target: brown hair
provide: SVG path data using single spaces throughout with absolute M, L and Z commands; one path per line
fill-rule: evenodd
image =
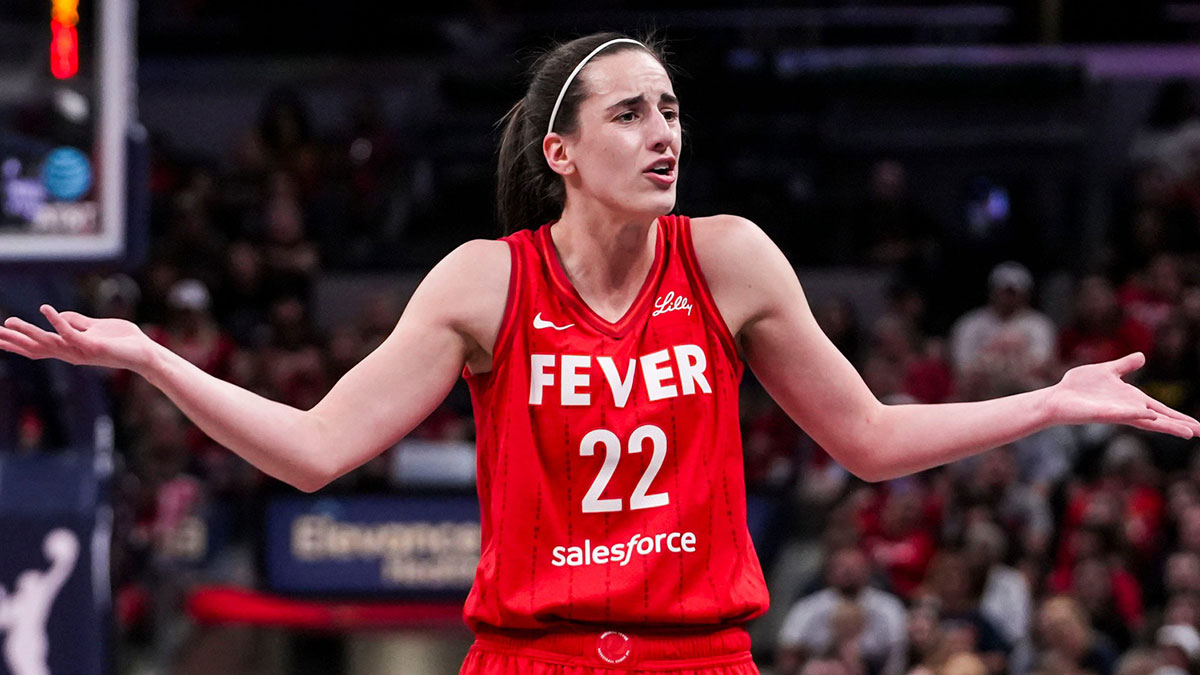
M 555 46 L 540 56 L 530 69 L 531 77 L 524 97 L 515 104 L 502 119 L 503 130 L 498 155 L 497 180 L 497 216 L 505 234 L 521 229 L 542 224 L 560 216 L 565 201 L 565 189 L 562 179 L 549 168 L 543 155 L 542 146 L 551 113 L 563 85 L 574 68 L 592 51 L 606 42 L 627 36 L 612 32 L 590 34 Z M 555 120 L 555 132 L 566 135 L 576 131 L 578 107 L 588 93 L 578 74 L 564 96 Z M 651 34 L 640 39 L 645 50 L 657 59 L 669 73 L 664 45 Z M 596 56 L 592 61 L 605 55 L 644 48 L 635 44 L 624 42 L 612 45 Z

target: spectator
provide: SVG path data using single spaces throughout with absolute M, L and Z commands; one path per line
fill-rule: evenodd
M 987 521 L 977 521 L 968 526 L 964 538 L 964 556 L 972 578 L 983 580 L 979 609 L 982 615 L 994 625 L 1008 644 L 1012 646 L 1009 671 L 1015 673 L 1027 673 L 1032 661 L 1032 647 L 1030 629 L 1032 620 L 1033 602 L 1029 585 L 1024 575 L 1016 569 L 1003 564 L 1006 552 L 1005 533 L 998 525 Z
M 1049 504 L 1042 493 L 1032 488 L 1028 482 L 1022 481 L 1015 460 L 1014 449 L 1010 446 L 1003 446 L 957 464 L 955 468 L 964 473 L 955 492 L 960 504 L 951 513 L 965 519 L 977 514 L 977 519 L 993 520 L 1002 527 L 1008 540 L 1018 545 L 1022 557 L 1040 558 L 1046 554 L 1055 523 Z M 954 531 L 964 532 L 972 523 L 958 523 Z
M 314 137 L 308 108 L 299 92 L 288 88 L 278 88 L 268 95 L 261 107 L 257 126 L 242 142 L 237 151 L 238 161 L 242 169 L 254 175 L 264 176 L 281 169 L 295 179 L 304 194 L 309 195 L 315 190 L 320 173 L 320 156 Z
M 909 326 L 896 317 L 884 315 L 873 325 L 871 348 L 863 366 L 863 378 L 874 394 L 883 401 L 900 402 L 913 402 L 905 391 L 906 379 L 917 358 L 914 348 L 914 336 Z
M 967 313 L 956 322 L 951 332 L 951 359 L 964 397 L 974 399 L 1023 392 L 1049 384 L 1050 374 L 1054 371 L 1055 329 L 1049 318 L 1029 306 L 1033 279 L 1028 269 L 1018 263 L 1006 262 L 995 267 L 989 276 L 990 299 L 987 305 Z
M 743 451 L 746 483 L 754 489 L 780 491 L 785 490 L 796 482 L 798 465 L 797 450 L 800 440 L 800 433 L 793 421 L 767 396 L 756 397 L 758 406 L 743 408 L 742 423 Z M 816 477 L 811 475 L 805 475 L 805 482 Z
M 1117 561 L 1096 556 L 1089 556 L 1078 561 L 1073 571 L 1071 593 L 1088 615 L 1092 627 L 1101 633 L 1120 651 L 1131 647 L 1142 620 L 1142 604 L 1140 587 L 1129 572 Z
M 1192 625 L 1165 625 L 1157 631 L 1157 643 L 1163 656 L 1163 660 L 1168 666 L 1172 666 L 1186 672 L 1193 672 L 1200 661 L 1200 634 Z
M 959 652 L 948 657 L 943 665 L 937 670 L 937 675 L 989 675 L 989 670 L 983 660 L 973 653 Z
M 800 675 L 856 675 L 854 671 L 852 670 L 841 661 L 836 659 L 821 658 L 808 661 L 800 672 Z
M 1147 606 L 1164 607 L 1176 600 L 1200 597 L 1200 555 L 1190 551 L 1175 551 L 1166 556 L 1162 566 L 1153 570 L 1154 575 L 1150 580 L 1152 582 L 1146 590 Z M 1189 617 L 1184 623 L 1193 623 Z
M 200 193 L 190 191 L 178 193 L 172 200 L 170 222 L 165 234 L 156 244 L 157 254 L 170 262 L 183 277 L 197 279 L 210 288 L 215 286 L 219 281 L 220 268 L 213 265 L 213 261 L 221 260 L 228 245 L 223 235 L 212 226 L 207 204 Z
M 1184 285 L 1180 261 L 1175 255 L 1168 253 L 1160 253 L 1152 258 L 1145 268 L 1133 274 L 1118 292 L 1119 302 L 1125 314 L 1156 332 L 1173 317 L 1175 307 L 1179 305 L 1182 297 Z
M 224 379 L 229 379 L 231 360 L 235 345 L 211 314 L 211 299 L 208 289 L 202 282 L 192 279 L 183 279 L 172 286 L 167 298 L 170 314 L 166 326 L 152 327 L 147 331 L 151 338 L 170 349 L 206 372 Z
M 1117 486 L 1124 509 L 1123 525 L 1125 541 L 1131 549 L 1131 562 L 1138 568 L 1145 568 L 1158 554 L 1163 537 L 1167 506 L 1162 493 L 1158 471 L 1151 462 L 1148 447 L 1141 437 L 1123 434 L 1112 439 L 1106 449 L 1103 468 L 1105 476 Z
M 910 675 L 917 673 L 932 674 L 941 657 L 942 635 L 939 629 L 940 616 L 936 604 L 931 602 L 916 602 L 907 615 L 908 629 L 907 633 L 908 647 L 906 658 L 906 672 Z
M 1148 395 L 1160 397 L 1164 403 L 1185 411 L 1195 411 L 1200 403 L 1200 389 L 1197 384 L 1200 380 L 1200 364 L 1197 359 L 1195 335 L 1183 321 L 1168 319 L 1158 327 L 1153 351 L 1148 356 L 1147 363 L 1143 370 L 1139 385 Z
M 1179 199 L 1179 185 L 1165 166 L 1156 163 L 1136 168 L 1131 191 L 1132 203 L 1122 209 L 1128 213 L 1122 216 L 1123 224 L 1114 243 L 1114 268 L 1121 279 L 1146 267 L 1156 256 L 1166 253 L 1193 253 L 1200 242 L 1197 214 Z
M 848 298 L 840 297 L 817 302 L 813 309 L 814 317 L 825 334 L 848 360 L 857 366 L 860 361 L 860 346 L 859 323 L 853 303 Z
M 394 293 L 376 291 L 368 294 L 360 310 L 361 315 L 358 324 L 365 351 L 372 351 L 388 337 L 394 329 L 402 311 L 403 307 Z
M 1131 650 L 1122 656 L 1116 667 L 1115 675 L 1159 675 L 1159 668 L 1164 665 L 1162 657 L 1157 651 L 1143 648 Z
M 966 558 L 957 552 L 942 551 L 931 561 L 924 584 L 918 593 L 928 602 L 936 603 L 940 610 L 939 627 L 946 642 L 943 646 L 946 654 L 962 651 L 978 654 L 982 657 L 991 672 L 998 673 L 1005 671 L 1011 646 L 1005 639 L 995 623 L 981 612 L 979 602 L 980 579 L 975 578 Z
M 261 252 L 248 241 L 236 241 L 229 246 L 224 257 L 225 261 L 224 274 L 215 298 L 214 313 L 229 330 L 236 342 L 243 347 L 261 346 L 263 330 L 267 321 L 267 291 L 264 285 L 264 276 Z
M 169 312 L 168 297 L 171 289 L 181 278 L 178 268 L 170 261 L 162 257 L 151 256 L 142 270 L 138 282 L 142 292 L 138 315 L 138 323 L 145 325 L 163 324 L 167 321 Z
M 1092 275 L 1083 278 L 1077 285 L 1072 322 L 1060 332 L 1058 340 L 1058 355 L 1063 366 L 1068 368 L 1083 364 L 1114 360 L 1136 351 L 1149 355 L 1153 346 L 1153 335 L 1146 326 L 1131 318 L 1124 315 L 1112 285 L 1102 276 Z
M 1096 675 L 1112 675 L 1116 664 L 1117 654 L 1111 643 L 1093 631 L 1084 611 L 1075 600 L 1067 596 L 1055 596 L 1044 601 L 1038 609 L 1036 628 L 1036 643 L 1039 649 L 1037 660 L 1043 672 L 1058 673 L 1090 671 Z
M 141 295 L 141 291 L 136 281 L 124 274 L 115 274 L 98 280 L 93 295 L 93 302 L 96 313 L 101 316 L 125 319 L 131 321 L 136 321 Z
M 938 338 L 929 338 L 924 341 L 920 351 L 910 363 L 905 376 L 904 389 L 907 394 L 920 403 L 940 403 L 950 401 L 955 392 L 955 385 L 951 368 L 947 357 L 945 340 Z
M 1113 537 L 1116 529 L 1112 526 L 1094 525 L 1077 530 L 1072 540 L 1074 544 L 1073 554 L 1062 559 L 1047 583 L 1049 590 L 1056 593 L 1071 593 L 1093 626 L 1105 634 L 1107 643 L 1121 648 L 1129 646 L 1142 620 L 1143 611 L 1141 586 L 1118 556 L 1114 554 Z
M 1185 507 L 1179 517 L 1177 525 L 1178 534 L 1177 541 L 1178 550 L 1200 554 L 1200 504 Z
M 935 522 L 933 503 L 922 486 L 911 480 L 894 482 L 878 494 L 874 501 L 858 511 L 863 545 L 872 560 L 887 576 L 891 589 L 902 598 L 908 599 L 925 578 L 927 566 L 938 548 L 933 533 L 939 523 Z
M 328 370 L 328 378 L 330 382 L 335 382 L 356 365 L 367 353 L 362 337 L 357 327 L 343 324 L 333 328 L 325 345 L 326 359 Z
M 1181 551 L 1171 554 L 1167 559 L 1165 579 L 1166 589 L 1169 594 L 1183 593 L 1200 594 L 1200 555 L 1189 551 Z
M 1135 172 L 1133 193 L 1136 199 L 1128 225 L 1118 246 L 1127 269 L 1140 269 L 1154 256 L 1165 252 L 1191 254 L 1200 249 L 1200 203 L 1196 180 L 1200 166 L 1200 118 L 1191 84 L 1185 80 L 1175 79 L 1162 84 L 1144 125 L 1131 142 L 1130 157 Z
M 870 570 L 868 558 L 856 547 L 846 546 L 831 554 L 827 568 L 827 588 L 803 599 L 794 605 L 785 619 L 779 634 L 776 668 L 780 674 L 796 673 L 809 658 L 836 653 L 849 642 L 856 643 L 852 650 L 870 667 L 870 671 L 891 675 L 902 674 L 906 647 L 905 609 L 899 599 L 889 593 L 867 586 Z M 858 618 L 845 606 L 847 602 L 862 613 Z M 858 630 L 854 630 L 856 620 L 862 623 Z
M 1094 556 L 1109 557 L 1124 553 L 1126 544 L 1121 520 L 1124 508 L 1121 495 L 1121 485 L 1110 475 L 1107 480 L 1101 478 L 1088 485 L 1072 485 L 1066 510 L 1063 514 L 1059 548 L 1056 557 L 1055 571 L 1050 580 L 1051 587 L 1058 592 L 1064 592 L 1071 586 L 1074 566 L 1080 559 Z
M 930 215 L 914 201 L 908 191 L 907 174 L 903 165 L 891 158 L 876 162 L 872 168 L 868 194 L 857 214 L 855 232 L 858 239 L 859 259 L 875 264 L 894 266 L 904 269 L 914 266 L 930 255 L 934 242 L 933 235 L 936 231 L 936 225 Z
M 1165 604 L 1165 608 L 1162 614 L 1162 624 L 1184 624 L 1193 626 L 1200 630 L 1200 594 L 1190 593 L 1180 593 L 1169 597 Z
M 847 666 L 851 672 L 865 675 L 879 670 L 878 666 L 873 667 L 869 660 L 869 655 L 864 651 L 863 637 L 866 621 L 865 613 L 857 603 L 848 599 L 842 599 L 833 611 L 828 620 L 829 628 L 832 638 L 832 644 L 827 653 Z
M 381 93 L 368 85 L 358 91 L 346 106 L 347 132 L 339 134 L 329 148 L 326 172 L 330 175 L 313 205 L 312 233 L 318 241 L 324 258 L 344 268 L 391 260 L 387 255 L 396 251 L 405 232 L 411 200 L 411 176 L 402 176 L 401 152 L 394 135 L 389 129 Z
M 236 346 L 210 313 L 211 301 L 207 287 L 196 279 L 183 279 L 172 285 L 167 297 L 169 311 L 167 323 L 161 326 L 150 326 L 145 330 L 148 336 L 181 356 L 204 371 L 222 379 L 237 381 L 234 371 Z M 131 378 L 127 413 L 133 416 L 133 424 L 138 425 L 138 416 L 149 400 L 160 398 L 159 393 L 139 378 Z M 195 456 L 219 450 L 218 445 L 189 422 L 185 422 L 188 436 L 188 447 Z
M 306 305 L 297 297 L 284 297 L 273 303 L 269 311 L 270 331 L 268 342 L 261 355 L 262 374 L 266 385 L 276 399 L 304 409 L 309 409 L 318 402 L 330 386 L 326 379 L 326 368 L 319 340 L 309 324 Z
M 289 178 L 282 174 L 277 174 L 272 193 L 266 201 L 264 212 L 264 225 L 261 248 L 264 274 L 264 284 L 272 298 L 287 295 L 306 295 L 310 292 L 313 278 L 319 268 L 319 253 L 315 244 L 306 237 L 303 209 Z

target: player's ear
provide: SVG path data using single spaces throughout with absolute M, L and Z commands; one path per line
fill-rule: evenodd
M 569 175 L 574 169 L 565 139 L 559 133 L 553 132 L 544 136 L 542 149 L 544 156 L 552 171 L 561 175 Z

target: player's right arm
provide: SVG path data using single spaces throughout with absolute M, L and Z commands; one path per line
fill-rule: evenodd
M 136 372 L 167 395 L 203 432 L 270 475 L 310 492 L 369 460 L 407 434 L 443 400 L 468 362 L 476 373 L 490 368 L 490 354 L 505 306 L 510 265 L 507 243 L 496 241 L 475 241 L 462 245 L 440 262 L 420 284 L 391 335 L 375 350 L 349 371 L 315 407 L 306 411 L 275 402 L 210 375 L 145 336 L 134 324 L 116 319 L 95 319 L 71 312 L 59 313 L 46 304 L 41 309 L 57 332 L 48 332 L 12 316 L 0 328 L 0 348 L 31 358 L 56 358 L 75 364 L 124 368 Z
M 812 313 L 793 267 L 771 239 L 752 222 L 731 215 L 692 220 L 695 251 L 716 303 L 749 366 L 779 406 L 844 467 L 867 481 L 885 480 L 935 467 L 1005 444 L 1056 424 L 1117 423 L 1189 439 L 1200 435 L 1200 421 L 1167 407 L 1120 378 L 1144 364 L 1144 356 L 1136 353 L 1111 362 L 1081 366 L 1069 371 L 1058 384 L 1034 391 L 984 401 L 886 405 L 877 399 L 852 365 L 821 330 Z

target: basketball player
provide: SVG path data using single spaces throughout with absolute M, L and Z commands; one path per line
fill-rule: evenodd
M 41 308 L 55 332 L 10 317 L 0 333 L 0 347 L 26 356 L 131 369 L 162 390 L 211 437 L 281 480 L 312 492 L 394 444 L 438 405 L 461 374 L 469 381 L 476 416 L 483 553 L 464 613 L 477 638 L 463 666 L 463 673 L 538 673 L 679 672 L 733 675 L 756 673 L 743 624 L 766 610 L 767 589 L 747 531 L 737 396 L 744 360 L 788 414 L 850 471 L 870 481 L 887 479 L 949 462 L 1056 424 L 1114 422 L 1189 438 L 1200 431 L 1198 421 L 1165 407 L 1120 379 L 1143 364 L 1142 354 L 1071 370 L 1056 386 L 991 401 L 937 405 L 883 406 L 817 327 L 789 261 L 752 222 L 726 215 L 692 219 L 673 215 L 682 146 L 678 101 L 659 50 L 616 34 L 597 34 L 561 45 L 536 62 L 527 94 L 507 115 L 498 171 L 500 218 L 514 233 L 502 240 L 468 242 L 443 259 L 421 283 L 390 337 L 351 371 L 311 410 L 294 410 L 212 377 L 146 338 L 133 323 Z

